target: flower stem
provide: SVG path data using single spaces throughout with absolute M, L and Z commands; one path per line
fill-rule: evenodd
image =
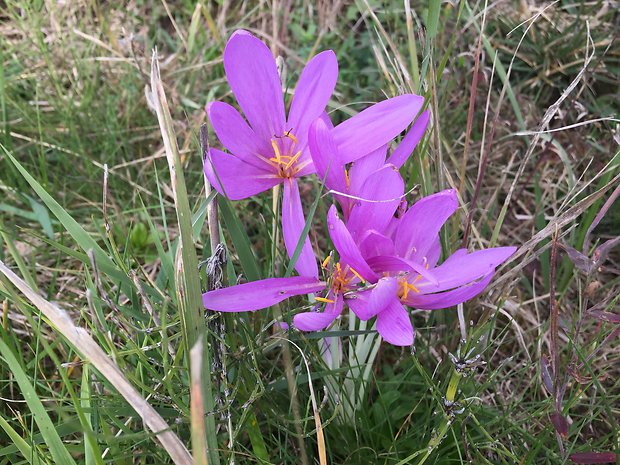
M 288 389 L 291 400 L 291 406 L 300 455 L 301 465 L 309 465 L 304 439 L 301 416 L 299 400 L 297 394 L 297 388 L 293 366 L 293 363 L 289 340 L 287 339 L 285 333 L 282 336 L 282 354 Z M 272 307 L 274 311 L 274 315 L 277 321 L 282 321 L 282 314 L 279 305 L 277 304 Z

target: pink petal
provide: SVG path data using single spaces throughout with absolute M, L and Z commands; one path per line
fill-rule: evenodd
M 428 265 L 430 269 L 434 268 L 437 264 L 440 258 L 442 250 L 441 248 L 440 238 L 438 234 L 427 252 L 426 256 Z
M 366 280 L 371 282 L 375 282 L 377 278 L 376 274 L 372 271 L 362 256 L 349 231 L 337 214 L 336 208 L 333 204 L 328 211 L 328 227 L 330 236 L 340 257 L 340 261 L 352 268 L 361 276 Z
M 339 159 L 338 150 L 330 131 L 323 120 L 317 119 L 311 124 L 308 135 L 308 143 L 310 151 L 318 177 L 321 181 L 325 178 L 325 185 L 328 189 L 342 192 L 346 192 L 346 181 L 344 171 L 344 165 L 339 163 Z
M 335 127 L 334 126 L 327 112 L 325 111 L 321 114 L 320 119 L 326 124 L 327 128 L 331 130 Z
M 419 290 L 426 293 L 437 292 L 458 287 L 476 280 L 493 272 L 497 266 L 504 262 L 517 249 L 514 247 L 497 247 L 473 252 L 468 255 L 463 248 L 451 256 L 441 265 L 432 270 L 432 275 L 438 279 L 437 285 L 425 279 L 420 280 L 416 285 Z
M 394 254 L 394 244 L 390 238 L 374 230 L 369 230 L 361 237 L 359 249 L 362 255 L 366 260 L 379 255 L 389 256 Z
M 428 310 L 441 309 L 453 306 L 466 301 L 480 294 L 492 279 L 494 273 L 490 273 L 479 281 L 465 285 L 449 291 L 432 294 L 417 294 L 410 292 L 407 299 L 403 302 L 407 305 L 415 308 Z
M 378 313 L 376 324 L 378 332 L 386 342 L 398 346 L 405 346 L 412 345 L 414 341 L 414 332 L 408 312 L 406 310 L 397 298 L 393 298 L 382 312 Z
M 204 163 L 204 169 L 207 177 L 212 186 L 221 194 L 233 200 L 237 200 L 247 198 L 269 189 L 278 184 L 282 179 L 276 176 L 273 172 L 260 169 L 253 165 L 246 163 L 233 155 L 225 153 L 216 149 L 210 149 L 209 156 Z
M 333 51 L 329 50 L 318 54 L 306 65 L 300 77 L 292 100 L 287 123 L 287 127 L 298 139 L 300 147 L 305 147 L 308 129 L 311 123 L 322 115 L 333 92 L 338 76 L 338 65 L 336 57 Z
M 456 190 L 446 190 L 436 194 L 423 198 L 410 207 L 401 220 L 395 236 L 396 251 L 398 255 L 418 263 L 422 263 L 430 248 L 435 241 L 438 233 L 445 222 L 454 212 L 458 206 Z
M 353 161 L 387 144 L 405 129 L 412 121 L 422 108 L 425 98 L 411 94 L 406 94 L 379 102 L 340 124 L 334 130 L 334 137 L 339 147 L 343 163 Z
M 362 157 L 355 161 L 349 171 L 350 185 L 350 192 L 354 195 L 358 195 L 369 176 L 381 169 L 385 164 L 385 160 L 387 152 L 387 145 L 383 145 L 369 154 Z
M 275 61 L 269 49 L 265 44 L 248 32 L 243 30 L 237 30 L 230 38 L 225 48 L 224 55 L 224 67 L 228 81 L 243 112 L 256 134 L 264 141 L 268 142 L 277 135 L 284 134 L 285 115 L 281 84 L 279 78 Z
M 318 331 L 326 328 L 339 316 L 342 311 L 344 302 L 341 294 L 336 296 L 333 303 L 327 303 L 323 312 L 306 312 L 295 315 L 293 321 L 295 327 L 303 331 Z
M 377 283 L 375 287 L 369 290 L 357 292 L 348 295 L 346 301 L 347 304 L 359 319 L 366 321 L 383 311 L 386 307 L 397 295 L 398 287 L 397 278 L 387 278 L 381 278 Z
M 237 110 L 227 103 L 221 102 L 213 102 L 207 105 L 207 112 L 209 119 L 218 138 L 224 147 L 238 158 L 243 161 L 264 170 L 269 168 L 269 165 L 257 155 L 267 153 L 266 150 L 271 150 L 271 146 L 267 147 L 262 143 Z
M 376 287 L 372 289 L 366 310 L 365 318 L 359 318 L 364 319 L 368 319 L 378 314 L 384 310 L 397 295 L 398 287 L 398 279 L 389 277 L 387 278 L 381 278 L 377 283 Z
M 227 312 L 253 311 L 269 307 L 286 299 L 293 296 L 318 292 L 325 288 L 325 283 L 312 278 L 304 277 L 292 277 L 288 278 L 270 278 L 229 287 L 203 293 L 203 303 L 206 309 Z
M 412 271 L 424 277 L 430 284 L 437 286 L 439 282 L 438 274 L 433 270 L 427 269 L 424 265 L 396 256 L 375 256 L 367 260 L 368 265 L 378 274 L 381 274 L 385 272 L 395 272 Z
M 289 180 L 284 182 L 282 209 L 282 226 L 283 236 L 288 255 L 292 258 L 302 233 L 305 226 L 305 221 L 298 186 L 295 180 Z M 302 250 L 294 267 L 301 276 L 318 277 L 318 267 L 316 261 L 310 242 L 309 237 L 306 237 Z
M 404 182 L 396 169 L 391 165 L 385 167 L 371 175 L 360 190 L 359 197 L 364 200 L 357 200 L 348 220 L 347 226 L 352 235 L 357 238 L 361 238 L 365 231 L 373 229 L 381 233 L 391 220 L 404 192 Z
M 362 291 L 346 295 L 346 303 L 350 309 L 354 312 L 356 316 L 362 320 L 366 320 L 371 319 L 373 315 L 368 311 L 368 306 L 371 295 L 371 290 Z
M 423 111 L 416 120 L 406 135 L 405 135 L 400 143 L 392 153 L 387 162 L 396 166 L 399 168 L 403 165 L 412 153 L 424 134 L 429 122 L 430 114 L 428 111 Z

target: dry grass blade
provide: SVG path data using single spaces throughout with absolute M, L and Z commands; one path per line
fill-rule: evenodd
M 45 316 L 57 331 L 61 333 L 74 347 L 82 356 L 84 360 L 88 360 L 99 373 L 113 385 L 142 419 L 146 427 L 151 430 L 172 459 L 176 465 L 192 465 L 192 458 L 185 446 L 155 409 L 146 401 L 130 383 L 117 366 L 85 330 L 76 326 L 64 310 L 46 300 L 38 294 L 0 260 L 0 272 L 6 276 L 12 284 L 24 294 Z
M 582 68 L 576 76 L 559 97 L 546 111 L 539 126 L 538 131 L 531 142 L 520 164 L 517 174 L 516 174 L 507 194 L 499 216 L 500 220 L 497 223 L 491 241 L 492 245 L 495 243 L 502 223 L 517 186 L 543 133 L 546 130 L 552 119 L 560 109 L 561 104 L 565 101 L 581 80 L 589 66 L 595 55 L 595 48 L 594 43 L 590 34 L 590 27 L 588 22 L 586 22 L 587 36 L 586 54 Z M 496 114 L 499 115 L 499 108 Z
M 191 350 L 190 355 L 191 365 L 190 369 L 191 379 L 191 411 L 193 455 L 195 465 L 208 465 L 206 438 L 203 419 L 205 414 L 204 409 L 204 403 L 202 397 L 202 378 L 201 380 L 203 347 L 202 339 L 199 339 Z
M 178 298 L 184 341 L 189 366 L 191 367 L 191 350 L 205 332 L 201 286 L 198 270 L 198 260 L 194 243 L 192 223 L 192 214 L 173 122 L 161 78 L 157 52 L 153 51 L 151 73 L 151 102 L 156 112 L 168 163 L 177 219 L 179 228 L 179 243 L 177 254 L 175 284 Z M 197 429 L 206 433 L 207 453 L 210 464 L 218 465 L 220 460 L 217 450 L 217 439 L 215 421 L 213 415 L 200 417 L 201 426 L 192 421 L 193 435 Z M 208 344 L 204 343 L 201 368 L 203 410 L 208 413 L 213 412 L 215 408 L 210 373 L 206 368 L 211 358 Z
M 550 236 L 556 231 L 566 226 L 577 218 L 599 199 L 604 196 L 606 192 L 620 180 L 620 175 L 618 175 L 607 185 L 580 201 L 575 205 L 559 216 L 549 221 L 546 227 L 545 227 L 519 248 L 506 264 L 515 262 L 521 257 L 532 252 L 539 243 Z M 520 261 L 518 265 L 514 266 L 507 272 L 493 282 L 488 289 L 497 288 L 513 279 L 533 260 L 532 256 Z

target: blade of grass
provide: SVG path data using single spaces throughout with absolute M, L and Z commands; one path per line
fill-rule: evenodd
M 66 448 L 57 432 L 56 427 L 49 416 L 30 379 L 7 344 L 0 338 L 0 354 L 4 359 L 18 385 L 49 450 L 56 465 L 77 465 Z
M 192 216 L 182 166 L 171 116 L 160 75 L 157 52 L 155 50 L 152 57 L 151 76 L 152 100 L 157 116 L 168 162 L 180 236 L 177 257 L 176 284 L 188 367 L 192 367 L 191 360 L 191 350 L 206 331 L 203 313 L 202 295 L 198 269 L 198 260 L 194 244 L 192 225 Z M 195 375 L 202 379 L 202 409 L 207 415 L 192 415 L 192 437 L 196 438 L 196 432 L 204 432 L 206 437 L 208 464 L 219 465 L 220 461 L 217 451 L 217 440 L 214 416 L 208 414 L 215 411 L 215 402 L 213 396 L 210 372 L 208 368 L 211 359 L 208 344 L 203 344 L 201 373 Z M 200 447 L 200 443 L 193 442 L 195 449 Z
M 111 260 L 109 256 L 69 213 L 39 184 L 17 160 L 1 143 L 0 146 L 7 157 L 13 164 L 28 183 L 73 238 L 80 247 L 86 252 L 91 248 L 94 252 L 101 270 L 113 278 L 120 281 L 127 286 L 131 286 L 131 282 L 123 271 Z
M 38 456 L 38 454 L 34 452 L 31 446 L 24 440 L 20 434 L 16 432 L 6 420 L 0 415 L 0 426 L 5 432 L 14 445 L 28 462 L 33 465 L 40 465 L 41 461 Z
M 294 252 L 290 260 L 285 273 L 285 277 L 290 277 L 294 269 L 296 263 L 300 255 L 304 245 L 305 241 L 308 236 L 312 223 L 324 186 L 325 180 L 323 180 L 316 194 L 316 198 L 313 203 L 307 216 L 305 224 L 297 244 Z
M 159 440 L 176 465 L 193 465 L 191 456 L 183 444 L 157 411 L 145 400 L 131 384 L 119 368 L 84 329 L 78 328 L 64 310 L 46 300 L 37 293 L 0 261 L 0 272 L 35 305 L 51 323 L 52 327 L 62 334 L 74 347 L 84 360 L 88 360 L 110 384 L 116 388 L 129 404 L 141 417 L 145 425 L 155 433 L 154 438 Z M 37 396 L 29 382 L 24 388 L 30 388 L 31 395 Z M 73 459 L 69 462 L 55 462 L 58 464 L 67 463 L 74 464 Z M 20 388 L 24 389 L 20 383 Z
M 260 279 L 261 275 L 258 266 L 256 258 L 252 251 L 250 241 L 246 233 L 234 211 L 231 207 L 228 200 L 220 196 L 218 199 L 218 205 L 227 230 L 231 237 L 239 258 L 241 265 L 248 280 L 252 281 Z

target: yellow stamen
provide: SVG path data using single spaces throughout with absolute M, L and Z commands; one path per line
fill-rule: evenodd
M 286 157 L 290 159 L 286 166 L 285 165 L 285 169 L 288 169 L 298 160 L 302 153 L 303 152 L 299 151 L 292 157 Z
M 321 297 L 315 297 L 315 300 L 320 302 L 329 303 L 334 303 L 334 300 L 329 299 Z
M 285 136 L 292 140 L 295 144 L 298 144 L 298 140 L 294 134 L 293 135 L 290 131 L 286 133 Z
M 399 297 L 402 299 L 407 299 L 408 297 L 409 292 L 412 291 L 416 293 L 417 293 L 421 292 L 415 287 L 413 283 L 408 282 L 406 278 L 401 278 L 399 281 Z M 413 282 L 415 283 L 418 279 L 417 279 Z M 419 274 L 418 277 L 420 277 Z
M 271 142 L 274 152 L 276 156 L 276 161 L 279 163 L 281 160 L 281 156 L 279 148 L 275 140 L 273 139 L 272 138 Z
M 366 282 L 364 278 L 356 271 L 351 267 L 349 267 L 349 269 L 354 275 L 358 277 L 363 284 L 367 283 Z
M 330 255 L 325 258 L 326 259 L 322 262 L 321 266 L 324 270 L 331 259 L 331 255 Z
M 348 171 L 345 167 L 344 171 L 346 187 L 347 189 L 350 188 L 350 180 Z
M 419 293 L 420 291 L 411 283 L 407 283 L 407 288 L 408 288 L 415 292 L 415 293 Z

